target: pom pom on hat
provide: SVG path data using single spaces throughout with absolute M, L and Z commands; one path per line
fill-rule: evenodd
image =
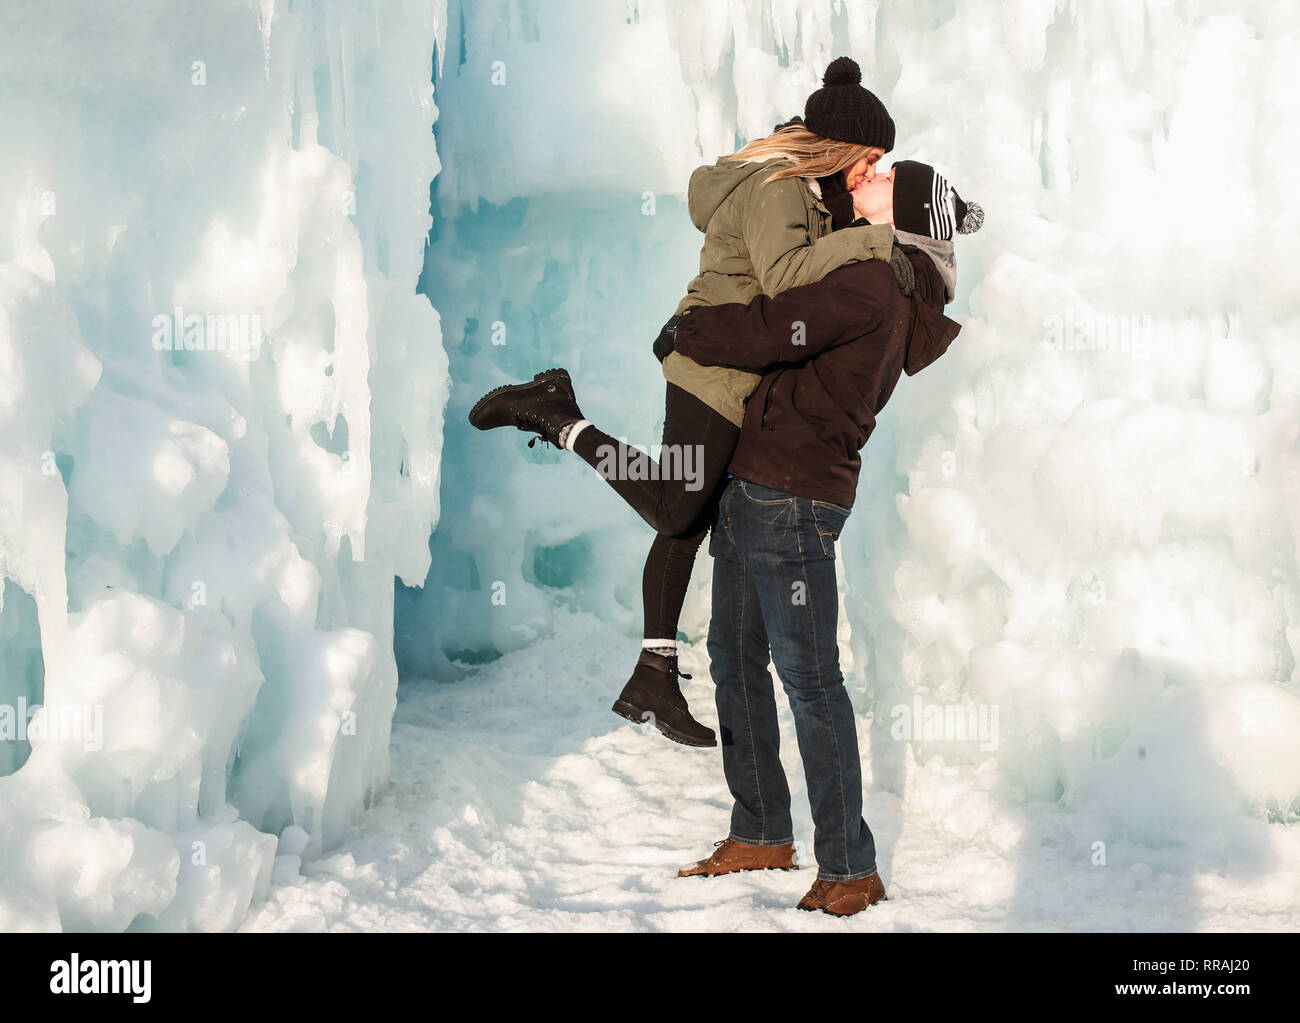
M 832 61 L 825 72 L 823 79 L 823 86 L 850 85 L 860 85 L 862 78 L 860 66 L 855 61 L 848 57 L 839 57 Z
M 973 202 L 965 203 L 966 211 L 958 228 L 958 232 L 962 234 L 970 234 L 979 230 L 984 222 L 984 210 L 980 204 Z

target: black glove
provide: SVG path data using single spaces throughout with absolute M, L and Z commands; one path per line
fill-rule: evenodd
M 675 349 L 675 330 L 682 317 L 675 315 L 667 321 L 653 344 L 653 352 L 656 358 L 662 363 Z
M 832 217 L 832 230 L 837 231 L 852 225 L 855 219 L 852 193 L 848 190 L 843 173 L 837 173 L 817 179 L 821 192 L 822 202 L 830 212 Z
M 791 120 L 776 125 L 773 130 L 773 133 L 780 131 L 783 129 L 797 125 L 803 126 L 804 122 L 801 116 L 796 115 Z
M 912 296 L 915 286 L 915 270 L 909 258 L 902 248 L 896 243 L 892 249 L 890 263 L 896 283 L 904 296 Z

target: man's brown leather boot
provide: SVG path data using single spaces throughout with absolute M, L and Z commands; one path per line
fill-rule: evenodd
M 678 877 L 703 876 L 707 877 L 718 876 L 741 871 L 773 869 L 789 870 L 796 869 L 794 844 L 763 846 L 742 843 L 728 838 L 714 844 L 716 848 L 711 856 L 679 871 Z
M 867 877 L 851 881 L 831 881 L 818 879 L 799 903 L 797 908 L 810 911 L 819 910 L 838 916 L 853 915 L 886 898 L 886 890 L 877 872 Z

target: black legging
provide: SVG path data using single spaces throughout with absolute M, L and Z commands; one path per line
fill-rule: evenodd
M 718 496 L 739 435 L 739 428 L 691 394 L 669 382 L 667 389 L 661 460 L 657 462 L 642 451 L 623 444 L 591 425 L 583 429 L 574 442 L 574 451 L 597 470 L 608 483 L 658 533 L 652 545 L 643 572 L 643 603 L 645 639 L 674 641 L 695 558 L 715 514 Z

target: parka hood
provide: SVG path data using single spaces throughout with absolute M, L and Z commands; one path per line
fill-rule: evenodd
M 692 174 L 688 187 L 688 208 L 692 222 L 700 232 L 706 232 L 710 220 L 726 199 L 747 180 L 758 172 L 771 169 L 780 159 L 760 162 L 745 162 L 719 158 L 716 164 L 700 166 Z

